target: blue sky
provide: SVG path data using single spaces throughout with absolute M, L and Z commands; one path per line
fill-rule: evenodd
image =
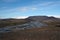
M 31 16 L 38 15 L 42 15 L 53 16 L 60 17 L 60 0 L 0 0 L 0 18 L 17 18 Z

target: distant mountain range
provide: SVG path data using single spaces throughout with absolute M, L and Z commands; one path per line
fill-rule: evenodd
M 51 17 L 45 16 L 31 16 L 25 19 L 18 19 L 12 18 L 4 19 L 0 19 L 0 22 L 27 22 L 34 21 L 45 22 L 60 22 L 60 18 L 56 18 L 52 16 Z

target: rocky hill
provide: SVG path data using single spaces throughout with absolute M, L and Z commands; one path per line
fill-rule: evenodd
M 39 22 L 50 21 L 48 20 L 53 21 L 60 21 L 60 18 L 56 18 L 52 16 L 51 17 L 45 16 L 29 16 L 31 17 L 26 18 L 31 20 L 34 21 L 41 21 Z
M 3 21 L 1 22 L 0 27 L 2 23 L 3 26 L 2 22 L 4 23 L 6 24 L 7 23 L 8 24 L 7 22 L 9 22 L 9 24 L 12 24 L 14 25 L 8 25 L 2 28 L 0 28 L 0 32 L 4 32 L 2 33 L 7 32 L 8 32 L 20 30 L 29 29 L 36 28 L 40 28 L 44 26 L 45 27 L 49 26 L 47 27 L 52 26 L 56 26 L 60 27 L 60 19 L 58 18 L 53 17 L 41 16 L 31 16 L 25 19 L 4 19 L 0 21 Z

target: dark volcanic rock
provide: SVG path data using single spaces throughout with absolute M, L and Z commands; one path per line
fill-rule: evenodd
M 13 26 L 3 27 L 5 28 L 0 28 L 0 33 L 3 32 L 1 33 L 8 32 L 19 30 L 29 29 L 36 28 L 41 28 L 43 26 L 49 26 L 47 24 L 41 23 L 37 21 L 33 22 L 32 20 L 31 22 L 20 25 Z

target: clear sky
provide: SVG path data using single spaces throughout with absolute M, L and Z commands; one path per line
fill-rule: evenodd
M 42 15 L 55 16 L 60 17 L 60 0 L 0 0 L 0 18 L 13 18 L 17 17 L 15 18 L 24 17 L 37 15 Z

